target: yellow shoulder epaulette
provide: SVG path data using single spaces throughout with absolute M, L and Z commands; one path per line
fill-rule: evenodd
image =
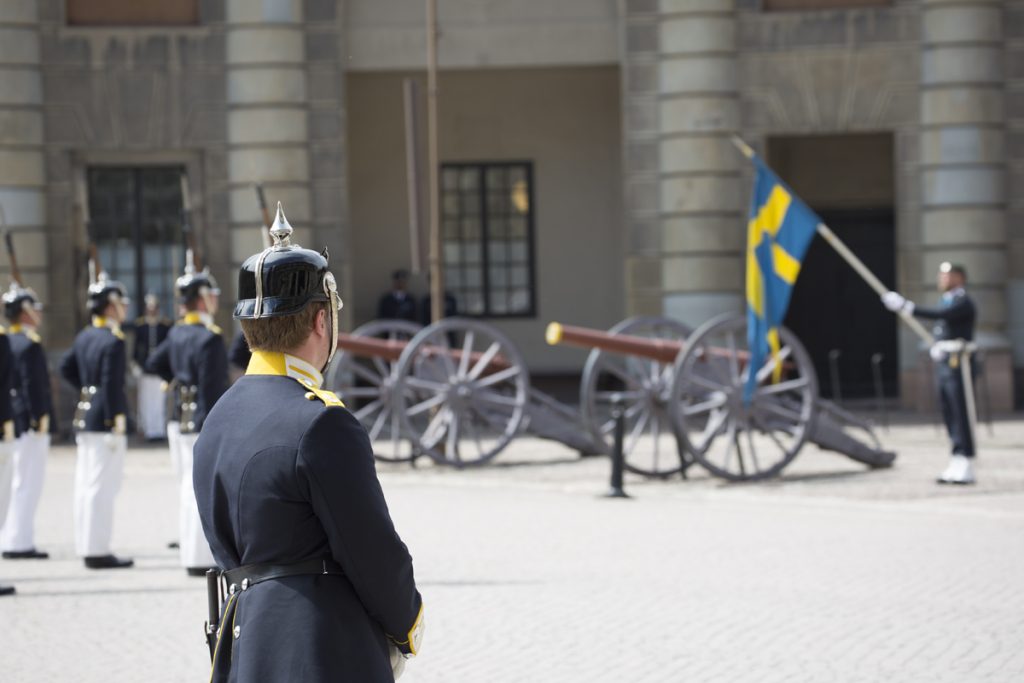
M 145 318 L 143 317 L 138 317 L 135 321 L 135 325 L 140 327 L 146 324 Z
M 208 330 L 217 335 L 222 335 L 222 329 L 217 325 L 213 323 L 206 324 Z
M 6 335 L 6 329 L 2 326 L 0 326 L 0 335 Z
M 344 407 L 344 404 L 338 396 L 329 390 L 319 389 L 312 389 L 305 394 L 306 400 L 314 400 L 319 399 L 326 405 L 330 407 L 335 406 Z
M 30 330 L 26 332 L 26 336 L 34 343 L 41 343 L 42 340 L 40 335 L 36 332 Z
M 125 337 L 124 332 L 119 328 L 111 328 L 112 334 L 117 338 L 124 341 Z

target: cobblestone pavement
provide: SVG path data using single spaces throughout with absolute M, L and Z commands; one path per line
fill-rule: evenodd
M 958 490 L 931 483 L 945 462 L 943 437 L 930 425 L 895 426 L 883 440 L 900 454 L 895 468 L 877 472 L 808 446 L 779 481 L 731 486 L 694 471 L 689 482 L 626 480 L 634 500 L 603 500 L 608 459 L 579 457 L 556 444 L 522 438 L 486 469 L 458 472 L 431 467 L 380 466 L 380 472 L 398 527 L 412 550 L 427 606 L 427 632 L 422 656 L 410 663 L 402 683 L 464 682 L 851 681 L 1024 681 L 1024 421 L 997 422 L 994 437 L 983 434 L 978 486 Z M 186 576 L 165 544 L 174 537 L 175 499 L 168 459 L 160 449 L 131 449 L 115 529 L 115 550 L 136 557 L 136 569 L 113 572 L 88 572 L 73 556 L 71 533 L 72 449 L 62 446 L 53 452 L 39 517 L 39 545 L 54 554 L 50 561 L 0 561 L 0 581 L 16 583 L 19 595 L 0 600 L 0 681 L 152 682 L 205 681 L 209 673 L 201 630 L 205 610 L 204 581 Z

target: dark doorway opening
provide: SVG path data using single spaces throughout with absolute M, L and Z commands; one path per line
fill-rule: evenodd
M 892 138 L 889 134 L 777 137 L 768 143 L 769 164 L 884 284 L 895 284 L 896 254 Z M 898 354 L 897 319 L 880 305 L 879 297 L 824 240 L 816 236 L 804 260 L 785 323 L 806 346 L 815 365 L 822 397 L 837 397 L 832 361 L 838 374 L 839 393 L 844 400 L 875 396 L 876 387 L 873 372 L 873 357 L 880 354 L 880 375 L 885 396 L 898 396 Z

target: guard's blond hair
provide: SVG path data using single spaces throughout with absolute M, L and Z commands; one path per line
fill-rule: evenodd
M 240 321 L 242 330 L 250 350 L 272 352 L 288 353 L 302 345 L 310 335 L 318 312 L 327 308 L 327 302 L 312 302 L 298 314 L 256 319 L 244 319 Z

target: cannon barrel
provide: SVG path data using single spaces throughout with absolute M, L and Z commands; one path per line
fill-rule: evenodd
M 545 338 L 549 345 L 564 344 L 589 349 L 597 348 L 614 353 L 647 358 L 666 364 L 672 364 L 684 346 L 681 341 L 653 339 L 623 334 L 614 334 L 598 330 L 552 322 L 547 328 Z
M 662 339 L 655 339 L 623 334 L 609 333 L 604 331 L 552 322 L 547 328 L 545 337 L 549 345 L 565 344 L 588 349 L 596 348 L 613 353 L 646 358 L 665 364 L 672 364 L 685 346 L 685 342 Z M 710 357 L 729 358 L 734 356 L 742 363 L 748 362 L 750 355 L 748 351 L 739 349 L 735 351 L 717 347 L 709 347 L 703 351 Z M 788 361 L 783 367 L 789 367 Z
M 371 337 L 338 333 L 338 348 L 358 357 L 371 358 L 377 358 L 393 362 L 397 362 L 407 345 L 408 341 L 388 340 Z M 440 346 L 432 345 L 424 348 L 424 354 L 428 356 L 449 354 L 455 363 L 460 362 L 463 353 L 461 349 L 450 349 Z M 489 374 L 509 367 L 508 361 L 499 354 L 489 359 L 487 365 L 482 374 Z M 485 354 L 480 352 L 471 352 L 470 357 L 470 366 L 475 365 Z

